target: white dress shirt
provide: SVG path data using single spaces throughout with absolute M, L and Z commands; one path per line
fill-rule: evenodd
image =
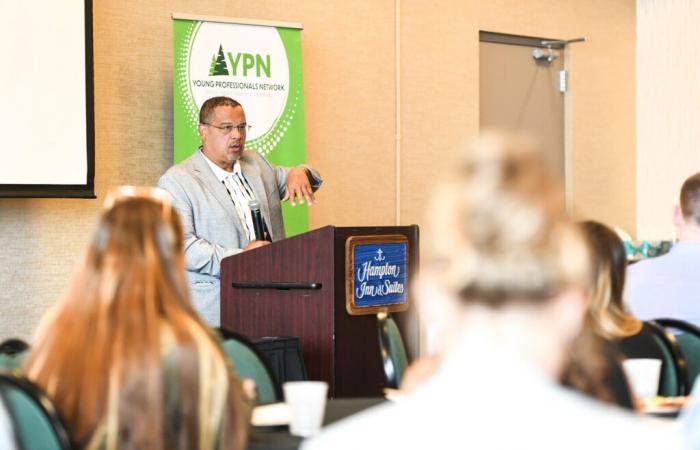
M 250 241 L 256 240 L 251 211 L 249 205 L 250 200 L 255 200 L 255 196 L 252 189 L 242 173 L 240 165 L 237 160 L 233 165 L 233 172 L 228 172 L 221 168 L 212 161 L 202 152 L 205 160 L 219 181 L 223 183 L 231 197 L 240 221 Z

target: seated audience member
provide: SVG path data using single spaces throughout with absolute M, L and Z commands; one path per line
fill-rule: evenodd
M 397 402 L 384 404 L 332 425 L 314 439 L 304 443 L 303 449 L 504 448 L 574 449 L 615 448 L 683 448 L 676 426 L 651 421 L 585 397 L 558 384 L 568 345 L 577 336 L 587 309 L 587 289 L 590 281 L 588 247 L 578 228 L 566 219 L 560 186 L 547 170 L 541 154 L 520 142 L 496 136 L 484 136 L 472 146 L 451 179 L 435 196 L 423 241 L 424 258 L 419 286 L 419 299 L 454 313 L 437 373 Z
M 680 191 L 680 205 L 675 207 L 673 219 L 679 241 L 675 243 L 669 253 L 658 257 L 641 261 L 629 267 L 627 298 L 631 312 L 641 320 L 650 320 L 658 318 L 671 318 L 683 320 L 700 327 L 700 303 L 696 300 L 700 290 L 700 172 L 686 179 Z
M 654 347 L 653 336 L 647 333 L 641 333 L 643 323 L 625 311 L 623 296 L 627 260 L 623 242 L 613 230 L 598 222 L 589 221 L 581 224 L 581 228 L 590 248 L 592 263 L 592 285 L 589 291 L 589 308 L 581 332 L 571 345 L 561 377 L 562 383 L 600 400 L 630 409 L 635 406 L 621 363 L 624 358 L 622 350 L 634 354 L 637 347 L 643 348 Z M 421 358 L 408 368 L 402 384 L 402 391 L 410 390 L 431 376 L 439 359 L 435 356 L 428 358 Z M 646 357 L 642 354 L 634 357 Z
M 598 222 L 589 221 L 581 224 L 581 228 L 589 244 L 592 266 L 592 284 L 589 294 L 590 301 L 589 308 L 581 333 L 572 344 L 568 360 L 562 375 L 563 383 L 601 400 L 629 408 L 633 407 L 632 397 L 621 364 L 622 357 L 617 348 L 616 341 L 635 335 L 642 329 L 642 322 L 624 311 L 623 296 L 626 267 L 627 266 L 625 249 L 622 241 L 613 230 Z
M 249 411 L 243 400 L 241 389 L 212 333 L 207 329 L 191 305 L 185 277 L 182 227 L 167 193 L 159 189 L 123 187 L 108 198 L 97 228 L 67 295 L 42 323 L 25 367 L 27 376 L 45 390 L 59 411 L 77 449 L 242 449 L 245 444 Z

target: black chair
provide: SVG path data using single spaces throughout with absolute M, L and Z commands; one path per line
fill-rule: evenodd
M 385 313 L 377 313 L 379 343 L 385 376 L 386 387 L 397 389 L 400 387 L 401 380 L 408 365 L 408 360 L 404 344 L 398 326 L 391 316 Z
M 689 390 L 686 382 L 687 376 L 686 362 L 674 336 L 666 331 L 663 327 L 653 321 L 644 322 L 641 332 L 636 335 L 618 341 L 618 350 L 627 358 L 650 358 L 662 360 L 662 364 L 659 389 L 658 394 L 662 396 L 686 396 Z
M 255 381 L 257 389 L 259 403 L 272 403 L 281 401 L 283 397 L 280 386 L 276 379 L 265 358 L 248 338 L 233 331 L 222 328 L 216 328 L 216 330 L 222 338 L 222 347 L 226 355 L 232 362 L 235 371 L 240 378 L 249 378 Z
M 298 337 L 288 336 L 270 336 L 253 339 L 253 343 L 258 351 L 263 355 L 278 382 L 282 385 L 286 382 L 291 381 L 307 381 L 308 377 L 303 357 L 300 340 Z
M 53 404 L 40 388 L 27 379 L 7 374 L 0 374 L 0 395 L 7 410 L 13 422 L 14 433 L 21 450 L 71 450 L 71 446 L 68 434 Z
M 23 340 L 15 338 L 11 338 L 0 343 L 0 371 L 12 371 L 21 368 L 27 355 L 30 346 Z
M 26 352 L 29 348 L 29 345 L 24 341 L 20 339 L 16 338 L 10 338 L 0 343 L 0 354 L 6 354 L 4 355 L 14 356 L 18 354 Z
M 667 330 L 672 332 L 685 359 L 687 370 L 686 385 L 691 390 L 694 383 L 700 373 L 700 328 L 683 320 L 666 318 L 661 318 L 653 320 Z

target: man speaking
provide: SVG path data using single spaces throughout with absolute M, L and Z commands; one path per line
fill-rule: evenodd
M 220 264 L 224 257 L 263 246 L 285 237 L 280 201 L 313 204 L 314 191 L 320 187 L 322 180 L 319 174 L 306 165 L 289 168 L 273 166 L 255 151 L 245 150 L 246 134 L 249 128 L 242 105 L 229 97 L 213 97 L 204 102 L 200 110 L 198 132 L 203 144 L 191 157 L 170 168 L 160 179 L 157 185 L 172 194 L 174 207 L 178 212 L 183 224 L 185 239 L 185 261 L 193 304 L 204 320 L 211 326 L 220 326 Z M 265 237 L 256 236 L 254 218 L 250 206 L 251 201 L 259 202 Z

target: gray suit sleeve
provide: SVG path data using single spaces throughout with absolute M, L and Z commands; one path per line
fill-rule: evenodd
M 190 199 L 185 190 L 175 179 L 166 173 L 158 180 L 158 187 L 168 191 L 173 198 L 173 206 L 180 218 L 183 226 L 185 259 L 186 270 L 216 277 L 220 277 L 220 270 L 221 260 L 228 256 L 242 252 L 241 248 L 227 248 L 197 236 L 195 232 L 193 210 Z

